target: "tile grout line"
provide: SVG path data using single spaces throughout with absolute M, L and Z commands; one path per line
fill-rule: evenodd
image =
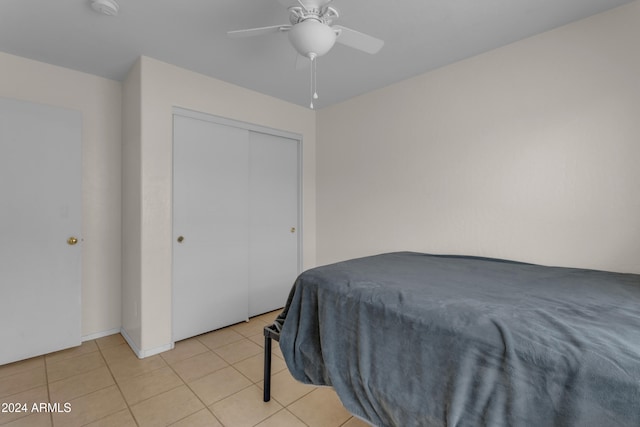
M 113 373 L 110 365 L 104 356 L 102 349 L 96 341 L 96 345 L 100 354 L 103 359 L 111 377 L 113 379 L 114 383 L 118 390 L 133 420 L 137 427 L 140 427 L 140 425 L 122 391 L 119 384 L 116 379 Z M 103 419 L 114 414 L 110 414 L 100 419 Z M 94 420 L 97 421 L 99 420 Z
M 294 404 L 296 402 L 306 396 L 314 390 L 310 390 L 309 393 L 306 393 L 291 402 L 287 405 L 284 404 L 284 402 L 280 402 L 275 396 L 271 396 L 271 400 L 275 400 L 278 404 L 282 406 L 282 409 L 278 411 L 270 416 L 254 425 L 253 427 L 255 427 L 266 420 L 274 416 L 281 411 L 285 411 L 290 414 L 304 425 L 307 427 L 311 427 L 304 421 L 295 414 L 288 409 L 290 405 Z M 272 324 L 268 322 L 264 322 L 266 326 Z M 260 380 L 252 384 L 257 385 Z M 263 353 L 264 355 L 264 346 L 262 346 Z M 277 373 L 272 372 L 272 376 Z M 252 341 L 249 337 L 245 337 Z M 273 354 L 273 348 L 272 350 L 272 356 Z
M 211 348 L 201 341 L 196 336 L 195 339 L 205 347 L 207 348 L 207 351 L 221 358 L 228 365 L 223 368 L 218 369 L 202 377 L 201 378 L 220 370 L 229 367 L 233 369 L 237 373 L 248 381 L 250 384 L 237 391 L 214 402 L 210 405 L 206 404 L 191 387 L 187 382 L 183 380 L 180 376 L 169 363 L 167 363 L 177 376 L 182 380 L 184 384 L 196 397 L 220 424 L 224 427 L 233 427 L 231 426 L 226 426 L 213 412 L 210 407 L 219 402 L 254 386 L 259 388 L 257 383 L 240 371 L 235 365 L 249 359 L 255 355 L 248 356 L 233 363 L 228 362 L 224 357 L 215 351 L 215 348 Z M 219 348 L 236 343 L 243 340 L 248 340 L 249 342 L 253 342 L 250 337 L 237 330 L 232 325 L 227 327 L 228 328 L 241 336 L 241 339 L 216 347 Z M 280 402 L 276 402 L 282 407 L 277 413 L 287 408 Z M 259 421 L 255 426 L 263 422 L 275 414 L 275 413 L 268 417 Z M 177 362 L 182 362 L 203 353 L 198 354 Z M 204 335 L 216 331 L 214 330 L 200 335 Z M 267 323 L 260 320 L 261 324 L 267 325 Z M 194 414 L 191 414 L 181 419 L 184 419 Z M 217 329 L 222 331 L 223 328 Z M 249 319 L 246 323 L 250 323 Z M 303 422 L 306 426 L 308 425 Z
M 174 373 L 180 380 L 185 387 L 201 402 L 206 410 L 224 427 L 225 427 L 221 420 L 219 420 L 207 405 L 202 400 L 198 395 L 190 386 L 179 374 L 179 373 L 175 371 L 174 367 L 170 364 L 163 359 L 167 365 Z M 201 410 L 197 411 L 171 423 L 174 424 L 183 420 L 195 414 Z M 177 361 L 180 362 L 190 359 L 204 353 L 205 352 Z M 208 348 L 207 346 L 207 351 L 212 351 Z
M 47 399 L 49 403 L 51 403 L 51 399 L 49 383 L 48 370 L 48 365 L 46 355 L 42 355 L 45 371 L 45 378 L 47 393 Z M 49 412 L 49 419 L 51 423 L 51 426 L 54 426 L 53 414 Z
M 219 419 L 215 415 L 209 407 L 223 400 L 241 392 L 253 386 L 259 387 L 257 386 L 257 382 L 255 382 L 234 366 L 236 364 L 255 356 L 256 355 L 249 356 L 230 364 L 224 357 L 216 352 L 214 348 L 210 348 L 205 344 L 198 340 L 200 342 L 212 353 L 219 357 L 227 363 L 228 367 L 232 368 L 234 371 L 249 381 L 250 385 L 247 386 L 237 391 L 214 402 L 210 405 L 206 405 L 189 385 L 185 382 L 187 386 L 205 406 L 220 423 L 224 427 L 233 427 L 231 426 L 227 426 Z M 252 342 L 249 337 L 235 330 L 234 330 L 232 326 L 229 328 L 243 337 L 241 340 L 237 340 L 220 346 L 215 348 L 219 348 L 245 340 Z M 287 408 L 282 403 L 278 402 L 282 407 L 281 410 Z M 259 424 L 270 417 L 268 417 L 260 421 L 255 425 Z M 219 369 L 215 371 L 221 370 Z
M 310 390 L 309 393 L 306 393 L 291 402 L 287 405 L 284 404 L 284 402 L 280 402 L 276 397 L 272 396 L 271 395 L 271 399 L 275 401 L 282 406 L 282 409 L 264 420 L 262 420 L 252 427 L 255 427 L 267 419 L 272 417 L 281 411 L 285 411 L 290 414 L 304 425 L 307 427 L 311 427 L 304 421 L 295 414 L 288 409 L 290 405 L 291 405 L 303 398 L 314 390 Z M 264 322 L 265 326 L 273 324 L 273 322 Z M 257 381 L 253 384 L 257 386 L 257 384 L 260 380 Z M 264 355 L 264 347 L 265 346 L 261 345 L 263 350 Z M 277 373 L 272 372 L 272 376 Z M 251 337 L 245 337 L 251 340 Z M 282 309 L 276 311 L 280 312 Z M 273 355 L 273 348 L 272 350 L 272 357 Z M 279 358 L 276 354 L 275 356 Z M 262 334 L 258 334 L 262 336 Z M 289 368 L 285 368 L 285 370 Z

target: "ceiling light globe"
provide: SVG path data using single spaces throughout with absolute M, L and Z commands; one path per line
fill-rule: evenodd
M 299 23 L 293 26 L 288 33 L 290 41 L 298 53 L 309 58 L 324 55 L 332 48 L 336 40 L 336 34 L 330 26 L 311 19 Z

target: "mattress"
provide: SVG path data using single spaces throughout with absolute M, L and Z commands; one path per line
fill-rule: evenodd
M 640 275 L 535 265 L 496 259 L 397 252 L 355 259 L 307 270 L 295 282 L 285 308 L 277 322 L 281 325 L 280 346 L 291 375 L 303 383 L 333 386 L 345 407 L 353 414 L 379 427 L 447 426 L 640 426 Z

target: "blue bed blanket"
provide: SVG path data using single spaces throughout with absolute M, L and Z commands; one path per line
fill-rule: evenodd
M 360 258 L 304 271 L 296 280 L 281 319 L 280 347 L 292 376 L 304 383 L 333 386 L 345 407 L 353 414 L 381 427 L 442 426 L 536 426 L 572 426 L 587 427 L 640 426 L 640 275 L 543 266 L 476 257 L 442 256 L 404 252 Z

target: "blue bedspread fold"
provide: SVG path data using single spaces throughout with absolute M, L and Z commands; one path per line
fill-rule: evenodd
M 296 379 L 305 383 L 333 386 L 347 410 L 379 427 L 444 426 L 580 426 L 640 426 L 640 275 L 534 265 L 494 259 L 401 252 L 361 258 L 307 270 L 297 278 L 279 322 L 283 322 L 279 343 L 289 370 Z

